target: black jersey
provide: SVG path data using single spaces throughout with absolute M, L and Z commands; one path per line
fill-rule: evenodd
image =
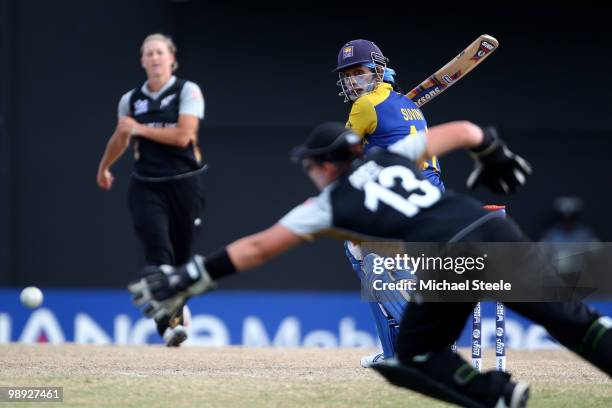
M 397 153 L 381 149 L 373 149 L 362 158 L 353 163 L 351 170 L 323 190 L 321 194 L 297 207 L 284 217 L 280 222 L 298 235 L 306 236 L 323 233 L 327 233 L 357 240 L 377 239 L 400 240 L 410 242 L 446 242 L 475 221 L 488 214 L 476 200 L 451 192 L 443 193 L 426 179 L 417 168 L 413 160 Z
M 135 175 L 149 177 L 169 177 L 191 172 L 202 167 L 201 158 L 197 143 L 192 142 L 185 148 L 158 143 L 142 137 L 134 136 Z M 178 79 L 165 91 L 154 99 L 142 92 L 141 88 L 134 89 L 129 99 L 130 115 L 138 122 L 150 126 L 163 128 L 176 127 L 178 122 L 181 92 L 186 80 Z
M 354 163 L 352 170 L 340 179 L 330 192 L 333 225 L 337 228 L 370 236 L 415 242 L 444 241 L 449 239 L 472 222 L 488 212 L 481 209 L 481 205 L 470 198 L 450 192 L 443 193 L 426 179 L 411 160 L 383 149 L 378 149 L 360 160 Z

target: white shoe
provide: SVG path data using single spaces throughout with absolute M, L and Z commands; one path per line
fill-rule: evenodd
M 163 338 L 167 347 L 179 347 L 181 343 L 183 343 L 187 338 L 187 332 L 184 326 L 180 325 L 175 326 L 177 327 L 172 328 L 168 327 L 164 333 Z
M 370 368 L 374 363 L 379 363 L 385 360 L 383 351 L 378 353 L 375 353 L 371 355 L 365 356 L 362 357 L 360 361 L 362 367 L 366 368 Z
M 187 305 L 184 305 L 181 315 L 176 317 L 170 321 L 170 327 L 167 328 L 162 336 L 167 347 L 179 347 L 182 343 L 186 341 L 188 336 L 186 327 L 190 324 L 191 316 L 191 312 Z

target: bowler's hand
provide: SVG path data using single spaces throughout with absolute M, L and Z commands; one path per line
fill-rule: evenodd
M 97 183 L 99 187 L 105 190 L 109 190 L 111 189 L 114 182 L 114 177 L 108 168 L 101 168 L 98 170 L 97 177 Z
M 118 121 L 117 130 L 121 133 L 129 136 L 138 135 L 140 132 L 142 125 L 131 117 L 127 116 L 121 116 Z

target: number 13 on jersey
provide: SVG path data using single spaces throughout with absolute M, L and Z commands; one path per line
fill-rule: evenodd
M 378 166 L 375 162 L 371 162 L 362 168 L 367 171 L 368 175 L 362 174 L 360 175 L 354 174 L 349 178 L 351 183 L 358 188 L 363 189 L 365 196 L 364 204 L 367 209 L 373 212 L 377 211 L 380 202 L 382 202 L 408 217 L 412 217 L 416 215 L 420 209 L 430 207 L 441 198 L 441 193 L 439 189 L 432 185 L 429 181 L 417 179 L 412 171 L 407 167 L 396 165 L 385 168 Z M 396 184 L 399 179 L 403 189 L 410 194 L 406 197 L 391 190 Z M 424 194 L 418 194 L 414 192 L 420 189 Z M 374 178 L 374 172 L 378 177 Z M 364 178 L 370 179 L 367 182 Z M 358 176 L 367 176 L 362 178 Z

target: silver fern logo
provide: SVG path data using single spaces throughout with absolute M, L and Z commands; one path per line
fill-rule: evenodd
M 160 106 L 162 109 L 168 105 L 176 96 L 176 94 L 172 94 L 172 95 L 167 96 L 162 99 L 161 102 Z

